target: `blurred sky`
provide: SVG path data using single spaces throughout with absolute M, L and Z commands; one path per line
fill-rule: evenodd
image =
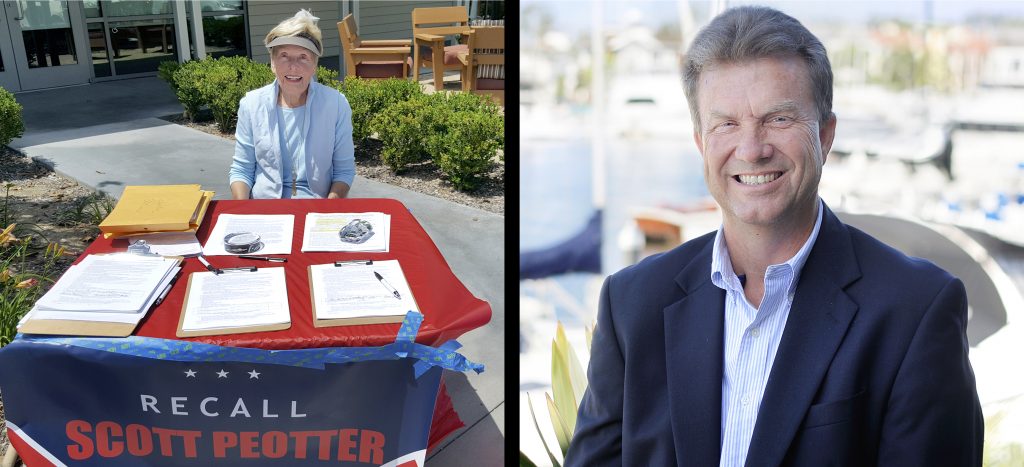
M 846 23 L 863 23 L 875 18 L 900 18 L 916 23 L 925 22 L 930 7 L 933 23 L 959 23 L 973 15 L 983 14 L 1007 17 L 1024 18 L 1024 0 L 892 0 L 886 1 L 814 0 L 769 0 L 755 1 L 729 0 L 726 5 L 756 4 L 772 6 L 802 20 L 839 21 Z M 679 0 L 647 0 L 643 1 L 605 0 L 605 16 L 607 25 L 612 26 L 626 22 L 628 15 L 619 14 L 633 8 L 641 13 L 644 23 L 654 25 L 669 23 L 679 24 Z M 588 29 L 591 21 L 591 15 L 587 13 L 590 5 L 599 0 L 522 0 L 521 10 L 533 5 L 542 8 L 551 14 L 554 27 L 573 36 Z M 704 24 L 712 1 L 689 0 L 697 24 Z

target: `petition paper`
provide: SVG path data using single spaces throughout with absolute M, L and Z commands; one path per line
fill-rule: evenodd
M 285 323 L 290 322 L 284 267 L 268 267 L 259 269 L 255 272 L 240 271 L 228 272 L 218 275 L 208 271 L 192 273 L 182 329 L 188 331 L 222 328 L 236 328 Z
M 225 237 L 230 234 L 255 234 L 259 236 L 258 242 L 253 249 L 237 254 L 291 254 L 294 225 L 294 215 L 243 215 L 223 214 L 218 217 L 216 224 L 203 247 L 203 254 L 207 256 L 235 254 L 225 251 Z

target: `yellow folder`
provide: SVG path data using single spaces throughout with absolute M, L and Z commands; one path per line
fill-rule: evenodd
M 202 191 L 197 183 L 193 185 L 163 185 L 127 186 L 115 207 L 99 226 L 100 230 L 107 236 L 111 234 L 146 233 L 161 231 L 186 231 L 197 228 L 214 192 Z

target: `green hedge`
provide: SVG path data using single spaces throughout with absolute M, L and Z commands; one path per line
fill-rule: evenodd
M 393 78 L 382 80 L 375 80 L 347 77 L 344 81 L 333 86 L 345 95 L 352 109 L 353 141 L 355 145 L 360 145 L 375 131 L 371 127 L 371 122 L 374 117 L 388 107 L 395 104 L 408 101 L 413 98 L 423 94 L 418 84 L 408 80 Z
M 14 95 L 5 89 L 0 88 L 0 145 L 6 145 L 14 139 L 23 135 L 24 131 L 24 126 L 22 114 L 22 107 L 15 99 Z
M 483 181 L 482 176 L 488 173 L 494 165 L 493 159 L 498 149 L 504 149 L 504 120 L 498 113 L 480 112 L 451 113 L 447 116 L 445 133 L 431 133 L 426 145 L 434 160 L 444 176 L 459 190 L 470 190 L 475 188 Z
M 383 145 L 380 155 L 382 161 L 395 172 L 400 172 L 410 164 L 432 159 L 447 179 L 459 190 L 470 190 L 476 188 L 493 166 L 496 150 L 504 147 L 504 120 L 496 106 L 480 96 L 471 94 L 438 92 L 433 94 L 416 96 L 410 100 L 389 106 L 375 116 L 372 121 L 371 130 L 379 135 Z

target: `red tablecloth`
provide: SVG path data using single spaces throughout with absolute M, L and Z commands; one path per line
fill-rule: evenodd
M 196 258 L 186 258 L 178 280 L 162 303 L 153 309 L 136 330 L 135 335 L 149 337 L 198 341 L 216 345 L 259 348 L 270 350 L 330 347 L 379 346 L 395 342 L 399 324 L 360 325 L 319 328 L 313 326 L 307 266 L 351 259 L 398 260 L 424 317 L 416 342 L 426 345 L 437 346 L 489 322 L 492 313 L 488 303 L 473 296 L 454 275 L 440 252 L 419 223 L 401 202 L 391 199 L 349 199 L 337 200 L 314 199 L 310 200 L 276 200 L 212 201 L 196 237 L 204 245 L 220 214 L 295 214 L 292 250 L 287 263 L 273 263 L 241 259 L 231 256 L 213 256 L 207 258 L 214 267 L 256 266 L 261 267 L 285 267 L 292 325 L 286 330 L 178 339 L 175 335 L 185 295 L 188 274 L 206 270 Z M 306 212 L 382 212 L 391 215 L 390 251 L 386 253 L 301 252 Z M 442 379 L 430 433 L 430 449 L 463 424 L 455 413 Z M 79 260 L 87 255 L 126 250 L 127 240 L 105 239 L 101 236 L 89 246 Z
M 286 264 L 241 259 L 231 256 L 213 256 L 207 258 L 214 267 L 256 266 L 285 268 L 292 325 L 288 330 L 182 338 L 216 345 L 260 348 L 270 350 L 329 347 L 380 346 L 395 341 L 399 324 L 364 325 L 317 328 L 313 326 L 307 266 L 351 259 L 399 260 L 424 319 L 416 340 L 420 344 L 435 346 L 489 322 L 492 311 L 488 303 L 473 296 L 455 276 L 439 251 L 422 227 L 403 204 L 394 199 L 351 199 L 337 200 L 313 199 L 309 200 L 277 200 L 213 201 L 197 234 L 199 241 L 204 245 L 220 214 L 294 214 L 295 218 L 292 251 Z M 301 252 L 305 215 L 310 212 L 382 212 L 391 215 L 390 251 L 386 253 Z M 135 331 L 138 336 L 174 339 L 185 294 L 188 274 L 206 270 L 196 258 L 186 258 L 179 278 L 163 302 L 152 310 Z M 127 249 L 127 240 L 104 239 L 100 237 L 87 248 L 86 254 L 105 253 Z

